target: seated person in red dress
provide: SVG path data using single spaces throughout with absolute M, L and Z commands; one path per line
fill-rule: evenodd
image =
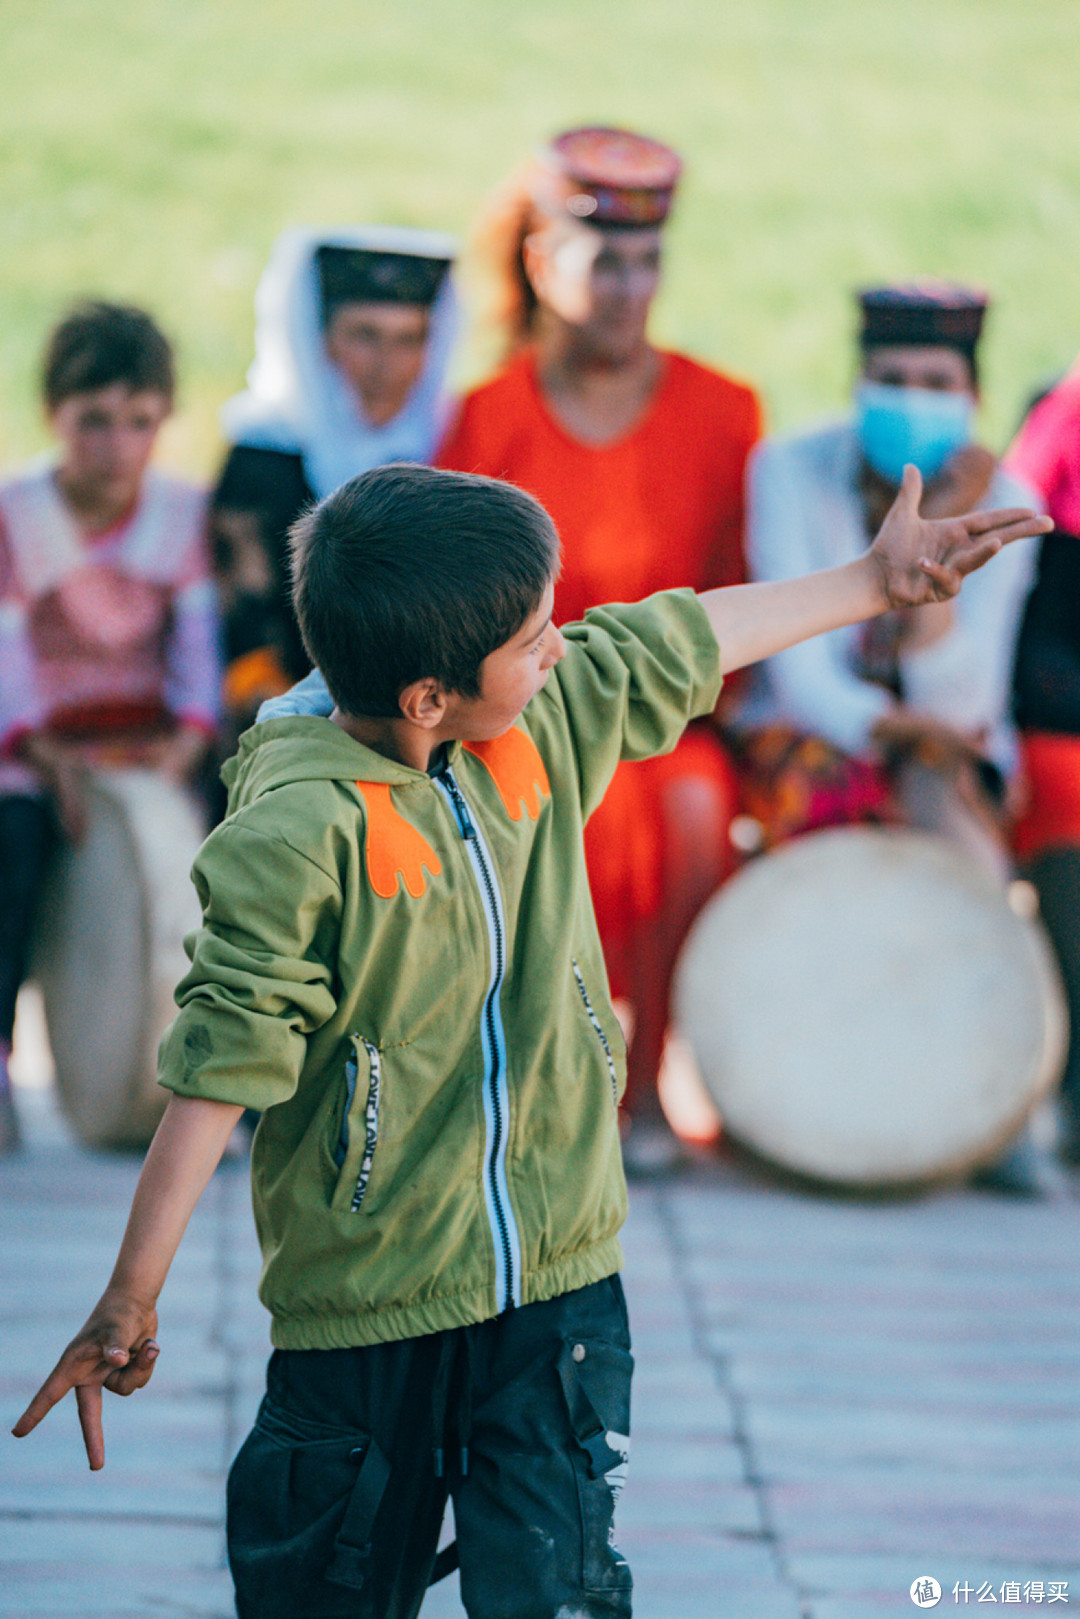
M 439 233 L 370 225 L 317 232 L 296 228 L 279 236 L 256 293 L 256 352 L 246 391 L 227 403 L 221 417 L 231 446 L 210 503 L 217 576 L 224 608 L 227 668 L 225 700 L 233 736 L 250 723 L 261 700 L 286 688 L 309 669 L 289 598 L 286 536 L 291 523 L 307 506 L 353 476 L 390 461 L 430 461 L 447 420 L 445 375 L 457 327 L 455 296 L 449 274 L 455 251 L 454 240 Z
M 562 538 L 563 560 L 555 598 L 555 619 L 563 623 L 608 600 L 635 601 L 657 590 L 683 586 L 698 590 L 743 581 L 743 484 L 747 458 L 762 429 L 760 404 L 750 387 L 649 341 L 647 320 L 661 280 L 665 226 L 682 166 L 677 154 L 656 141 L 622 130 L 583 128 L 564 133 L 508 187 L 482 228 L 478 242 L 500 304 L 506 365 L 499 375 L 467 397 L 437 457 L 439 466 L 508 479 L 532 493 L 552 513 Z M 627 1163 L 645 1169 L 674 1156 L 657 1092 L 675 958 L 690 922 L 731 866 L 727 830 L 736 808 L 732 770 L 712 720 L 693 724 L 670 756 L 620 766 L 605 799 L 585 830 L 591 887 L 613 991 L 632 1005 L 633 1025 L 626 1106 L 632 1125 L 627 1141 Z
M 126 306 L 89 302 L 76 308 L 52 333 L 44 363 L 44 400 L 60 456 L 35 462 L 0 483 L 0 1152 L 16 1146 L 18 1135 L 8 1076 L 16 996 L 24 975 L 35 901 L 53 838 L 82 836 L 84 772 L 97 761 L 150 766 L 180 785 L 194 778 L 215 732 L 220 677 L 217 609 L 205 552 L 205 496 L 193 486 L 149 466 L 159 429 L 172 408 L 175 363 L 169 343 L 148 314 Z
M 1016 719 L 1020 727 L 1028 797 L 1014 837 L 1016 850 L 1039 893 L 1042 918 L 1055 944 L 1069 1001 L 1072 1036 L 1061 1096 L 1060 1154 L 1070 1163 L 1080 1163 L 1080 798 L 1080 362 L 1033 406 L 1005 461 L 1041 494 L 1058 530 L 1041 540 L 1037 579 L 1025 612 L 1015 676 Z

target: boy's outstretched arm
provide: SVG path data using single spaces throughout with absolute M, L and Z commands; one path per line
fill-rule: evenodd
M 156 1302 L 187 1223 L 219 1160 L 243 1109 L 227 1103 L 173 1095 L 151 1144 L 138 1183 L 116 1265 L 104 1294 L 12 1431 L 18 1438 L 29 1434 L 56 1403 L 74 1387 L 89 1466 L 95 1471 L 105 1464 L 101 1413 L 103 1388 L 128 1396 L 149 1381 L 158 1352 Z
M 793 579 L 704 591 L 700 597 L 719 643 L 724 674 L 755 662 L 820 633 L 871 618 L 887 610 L 919 606 L 956 596 L 964 577 L 989 561 L 1006 542 L 1050 531 L 1053 522 L 1020 507 L 973 513 L 951 519 L 925 520 L 918 515 L 923 482 L 915 466 L 906 467 L 902 487 L 871 548 L 854 563 Z

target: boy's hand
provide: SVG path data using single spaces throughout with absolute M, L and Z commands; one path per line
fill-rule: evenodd
M 160 1351 L 154 1337 L 157 1327 L 157 1311 L 106 1291 L 80 1333 L 68 1345 L 58 1363 L 11 1432 L 17 1437 L 25 1437 L 71 1389 L 75 1389 L 81 1428 L 90 1468 L 98 1471 L 104 1464 L 104 1444 L 102 1426 L 102 1387 L 126 1396 L 147 1384 Z
M 884 605 L 895 610 L 948 600 L 959 592 L 964 577 L 988 562 L 1007 542 L 1049 531 L 1053 525 L 1050 519 L 1038 517 L 1030 510 L 1016 508 L 970 513 L 956 518 L 923 519 L 918 515 L 923 481 L 915 466 L 906 466 L 902 486 L 869 552 L 878 574 Z

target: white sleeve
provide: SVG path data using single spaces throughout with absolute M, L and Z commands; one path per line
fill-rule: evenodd
M 775 580 L 796 577 L 836 563 L 829 535 L 829 507 L 837 505 L 837 495 L 812 478 L 797 450 L 782 441 L 768 440 L 754 453 L 749 468 L 747 552 L 750 575 L 754 580 Z M 891 695 L 881 688 L 860 678 L 850 665 L 848 654 L 858 630 L 840 629 L 794 646 L 767 661 L 767 679 L 785 720 L 810 734 L 821 736 L 849 754 L 866 752 L 873 724 L 895 706 Z

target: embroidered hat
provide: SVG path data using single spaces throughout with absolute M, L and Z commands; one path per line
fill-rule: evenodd
M 599 126 L 574 128 L 559 135 L 540 154 L 540 169 L 534 195 L 538 205 L 554 215 L 565 214 L 589 224 L 618 227 L 656 227 L 668 218 L 683 162 L 673 149 L 644 135 L 621 129 Z
M 864 289 L 857 294 L 862 313 L 862 324 L 859 339 L 862 348 L 877 346 L 946 346 L 972 357 L 980 335 L 989 299 L 986 293 L 978 289 L 928 278 L 907 283 Z
M 432 306 L 451 264 L 451 256 L 440 257 L 321 244 L 315 254 L 324 325 L 328 322 L 337 308 L 344 303 L 384 303 Z

